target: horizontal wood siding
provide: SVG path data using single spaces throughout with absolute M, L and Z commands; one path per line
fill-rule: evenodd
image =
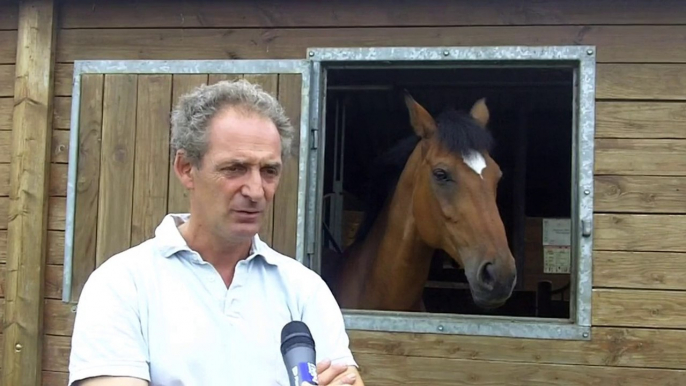
M 55 79 L 55 101 L 45 302 L 44 385 L 65 385 L 74 312 L 71 306 L 61 302 L 65 204 L 73 62 L 79 59 L 209 59 L 232 58 L 304 58 L 307 46 L 501 45 L 597 44 L 597 105 L 593 304 L 592 341 L 585 342 L 351 331 L 352 345 L 368 385 L 424 384 L 584 385 L 609 384 L 626 385 L 674 385 L 686 383 L 686 317 L 686 284 L 681 278 L 686 270 L 686 124 L 686 49 L 686 11 L 682 1 L 647 2 L 636 0 L 623 1 L 619 13 L 615 2 L 553 0 L 546 2 L 529 0 L 472 2 L 443 0 L 436 2 L 407 1 L 391 6 L 389 0 L 361 2 L 308 0 L 294 4 L 267 0 L 224 2 L 78 0 L 61 3 Z M 0 75 L 0 178 L 5 178 L 12 104 L 3 97 L 11 97 L 14 72 L 12 18 L 0 14 L 0 44 Z M 0 186 L 0 268 L 6 257 L 7 196 Z M 290 241 L 295 234 L 278 235 Z M 168 79 L 157 86 L 169 88 Z

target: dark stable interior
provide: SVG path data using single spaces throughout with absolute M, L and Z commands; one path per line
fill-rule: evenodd
M 541 231 L 528 227 L 526 218 L 571 218 L 573 80 L 573 70 L 561 68 L 490 68 L 415 69 L 329 69 L 327 77 L 326 126 L 326 154 L 324 170 L 324 195 L 332 193 L 334 185 L 334 157 L 343 165 L 342 182 L 343 212 L 361 211 L 367 174 L 372 159 L 393 146 L 397 141 L 414 134 L 403 99 L 403 89 L 407 91 L 434 116 L 447 106 L 468 111 L 476 100 L 485 96 L 490 113 L 489 127 L 495 139 L 494 158 L 504 173 L 498 192 L 498 205 L 507 233 L 510 247 L 518 263 L 518 286 L 509 301 L 499 309 L 486 312 L 476 307 L 472 301 L 463 271 L 442 251 L 435 253 L 429 279 L 425 287 L 424 300 L 428 312 L 535 317 L 569 318 L 569 274 L 555 274 L 555 283 L 547 282 L 545 278 L 527 276 L 526 271 L 542 265 L 542 252 L 534 237 L 526 236 Z M 328 237 L 336 225 L 327 223 L 323 247 L 335 248 Z M 344 139 L 343 163 L 335 148 L 337 134 L 339 144 Z M 349 233 L 351 224 L 340 220 L 342 237 Z M 325 200 L 323 220 L 326 224 L 329 211 Z

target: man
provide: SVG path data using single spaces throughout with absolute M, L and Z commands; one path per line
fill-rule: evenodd
M 73 333 L 69 370 L 69 385 L 89 386 L 202 385 L 290 385 L 280 350 L 280 333 L 284 325 L 292 320 L 302 320 L 310 328 L 316 344 L 319 385 L 363 385 L 351 352 L 340 309 L 321 278 L 292 258 L 278 254 L 257 237 L 266 210 L 274 198 L 284 163 L 290 154 L 292 128 L 281 106 L 272 96 L 246 81 L 201 86 L 181 99 L 172 116 L 172 147 L 175 174 L 189 193 L 190 214 L 167 215 L 155 231 L 155 237 L 110 258 L 89 276 L 79 301 Z

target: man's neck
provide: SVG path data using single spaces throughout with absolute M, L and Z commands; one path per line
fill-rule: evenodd
M 228 285 L 230 282 L 237 263 L 241 260 L 248 258 L 252 244 L 253 239 L 247 239 L 233 240 L 216 237 L 211 230 L 196 222 L 191 217 L 187 222 L 178 227 L 182 236 L 191 249 L 199 253 L 205 261 L 213 265 L 223 278 Z

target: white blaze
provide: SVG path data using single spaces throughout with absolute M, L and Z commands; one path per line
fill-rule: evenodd
M 464 162 L 473 170 L 479 175 L 483 178 L 482 171 L 486 166 L 486 162 L 483 156 L 478 152 L 472 152 L 466 155 L 463 155 Z

